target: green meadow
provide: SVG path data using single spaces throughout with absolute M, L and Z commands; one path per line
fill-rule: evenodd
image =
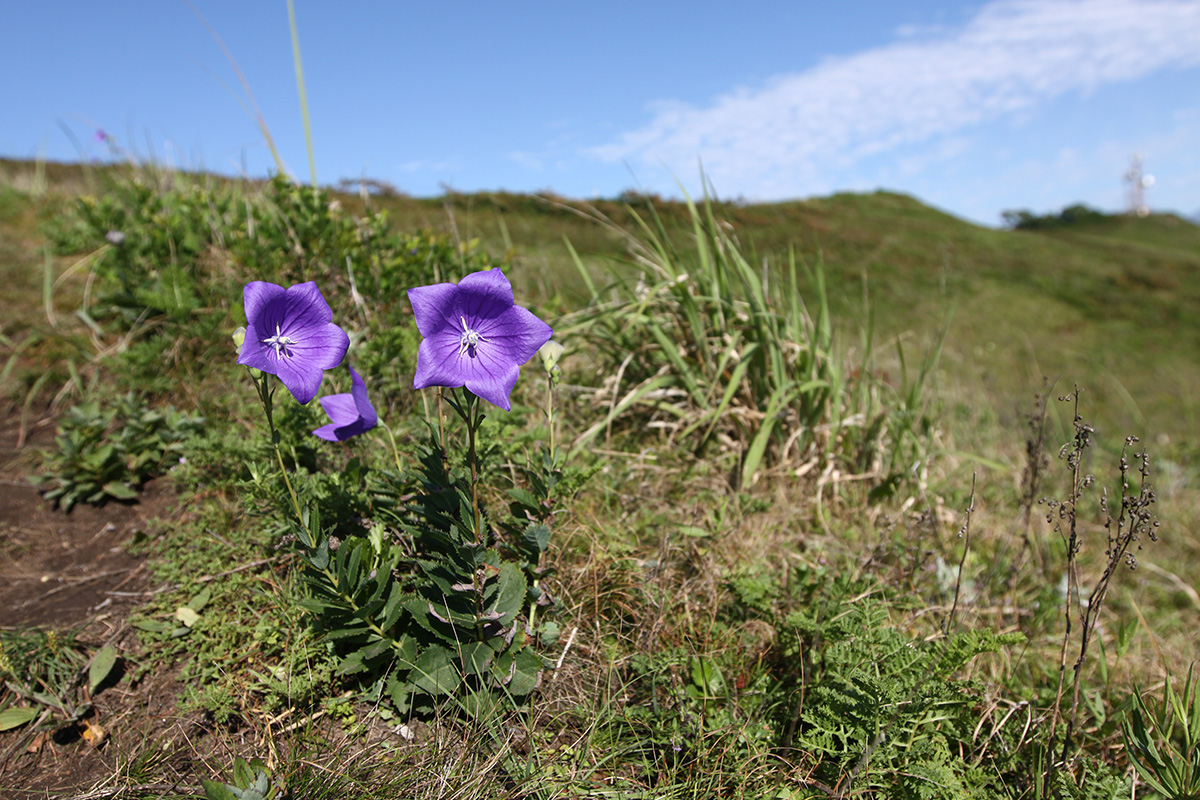
M 96 166 L 0 161 L 0 360 L 7 502 L 0 551 L 11 611 L 0 614 L 0 795 L 24 798 L 564 798 L 1087 798 L 1200 796 L 1200 705 L 1192 678 L 1199 610 L 1200 227 L 1175 215 L 1098 215 L 1037 229 L 983 229 L 892 191 L 757 205 L 710 196 L 681 201 L 637 194 L 592 201 L 494 192 L 415 199 L 376 184 L 317 189 L 286 180 L 240 181 L 138 165 Z M 517 302 L 550 324 L 565 350 L 554 372 L 537 356 L 522 368 L 508 412 L 492 407 L 469 439 L 450 407 L 456 395 L 412 388 L 420 338 L 405 291 L 496 267 L 511 280 Z M 309 435 L 328 421 L 317 402 L 301 405 L 280 390 L 269 421 L 230 335 L 244 324 L 243 285 L 251 281 L 319 285 L 384 426 L 336 445 Z M 55 612 L 53 545 L 78 554 L 70 579 L 94 592 L 94 603 Z M 84 545 L 104 523 L 146 514 L 115 546 L 124 567 L 91 560 Z M 350 391 L 342 368 L 327 372 L 321 394 Z M 483 605 L 466 612 L 445 595 L 474 590 Z M 56 525 L 76 540 L 49 543 L 44 531 Z

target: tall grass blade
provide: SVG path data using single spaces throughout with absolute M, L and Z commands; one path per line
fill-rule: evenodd
M 318 185 L 307 96 L 303 73 L 299 39 L 294 6 L 294 0 L 288 0 L 287 4 L 296 78 L 304 128 L 308 160 L 310 169 L 311 184 L 315 190 Z

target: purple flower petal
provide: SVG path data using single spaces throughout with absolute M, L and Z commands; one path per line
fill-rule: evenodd
M 446 327 L 457 325 L 458 320 L 449 316 L 458 290 L 456 285 L 451 283 L 443 283 L 409 289 L 407 293 L 414 312 L 419 332 L 424 336 L 429 336 Z
M 356 371 L 349 367 L 352 380 L 351 392 L 322 397 L 320 403 L 330 418 L 331 423 L 314 430 L 312 434 L 329 441 L 343 441 L 351 437 L 365 432 L 375 427 L 378 421 L 377 413 L 368 399 L 365 384 Z
M 523 307 L 515 306 L 511 285 L 501 271 L 497 269 L 467 275 L 458 285 L 446 283 L 410 289 L 409 294 L 419 330 L 424 338 L 419 348 L 414 387 L 418 389 L 430 386 L 465 387 L 480 397 L 505 410 L 511 409 L 509 396 L 519 375 L 519 370 L 553 334 L 551 327 Z
M 350 343 L 346 332 L 331 322 L 333 312 L 313 281 L 294 285 L 286 289 L 267 282 L 255 281 L 245 285 L 244 298 L 247 321 L 246 337 L 237 362 L 278 376 L 300 404 L 307 404 L 316 395 L 325 369 L 336 367 L 343 359 Z
M 353 368 L 348 368 L 352 378 L 351 394 L 359 416 L 367 425 L 367 429 L 375 427 L 378 421 L 378 415 L 368 397 L 365 384 L 360 375 Z

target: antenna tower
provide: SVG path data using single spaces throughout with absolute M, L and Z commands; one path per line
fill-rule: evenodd
M 1143 174 L 1143 157 L 1137 153 L 1133 158 L 1129 169 L 1124 176 L 1124 181 L 1129 185 L 1128 196 L 1128 214 L 1143 217 L 1149 215 L 1149 208 L 1145 201 L 1145 190 L 1154 185 L 1155 179 L 1153 175 Z

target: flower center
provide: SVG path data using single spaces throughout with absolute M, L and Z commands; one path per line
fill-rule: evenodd
M 468 355 L 473 358 L 476 357 L 476 348 L 479 343 L 489 341 L 476 331 L 468 327 L 464 317 L 460 317 L 460 321 L 462 325 L 463 329 L 460 339 L 459 356 Z
M 288 336 L 282 335 L 279 324 L 276 327 L 276 334 L 266 339 L 262 340 L 263 344 L 273 348 L 276 354 L 277 358 L 291 358 L 293 354 L 289 348 L 299 343 L 298 341 Z

